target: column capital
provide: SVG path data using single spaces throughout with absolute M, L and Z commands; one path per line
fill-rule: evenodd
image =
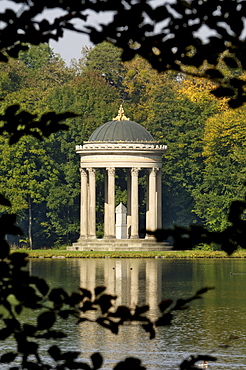
M 94 168 L 86 168 L 86 169 L 89 173 L 90 175 L 95 176 L 96 174 L 96 169 Z
M 114 176 L 115 174 L 115 168 L 113 167 L 107 167 L 106 170 L 107 171 L 109 175 Z
M 87 172 L 85 168 L 81 168 L 79 169 L 81 176 L 83 176 L 87 177 Z
M 131 175 L 134 176 L 138 176 L 138 174 L 141 169 L 141 168 L 140 168 L 135 167 L 131 168 Z
M 155 176 L 156 176 L 159 170 L 159 168 L 158 167 L 154 167 L 149 170 L 150 175 Z

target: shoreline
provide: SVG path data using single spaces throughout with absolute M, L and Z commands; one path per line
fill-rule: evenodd
M 246 258 L 246 250 L 240 250 L 235 252 L 229 256 L 223 251 L 208 251 L 196 250 L 174 251 L 152 251 L 148 252 L 134 251 L 80 251 L 71 251 L 54 249 L 44 250 L 33 250 L 20 249 L 16 250 L 12 250 L 11 253 L 24 253 L 28 254 L 27 258 L 55 258 L 59 259 L 70 258 L 145 258 L 176 259 L 180 258 L 181 259 L 188 258 L 192 259 L 197 258 L 239 258 Z

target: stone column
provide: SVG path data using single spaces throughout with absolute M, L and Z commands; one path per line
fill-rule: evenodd
M 108 235 L 108 174 L 106 170 L 104 177 L 104 211 L 104 237 L 105 239 Z
M 88 237 L 88 179 L 87 172 L 84 168 L 80 168 L 81 180 L 81 192 L 80 211 L 80 238 L 84 239 Z
M 89 178 L 88 200 L 89 205 L 88 210 L 89 208 L 88 217 L 89 220 L 88 225 L 88 234 L 89 238 L 91 238 L 95 239 L 96 237 L 96 170 L 93 168 L 88 168 Z
M 162 227 L 162 170 L 163 169 L 159 168 L 156 180 L 157 180 L 156 189 L 156 193 L 157 211 L 157 229 L 161 229 Z
M 131 232 L 131 173 L 129 169 L 127 169 L 127 237 L 130 238 Z
M 107 228 L 108 234 L 106 237 L 111 238 L 115 238 L 115 168 L 107 168 L 108 176 L 108 218 L 107 222 L 108 224 Z
M 149 170 L 147 170 L 146 173 L 146 230 L 149 230 L 150 229 L 149 222 L 150 222 L 149 219 Z M 145 238 L 148 238 L 148 236 L 146 233 Z
M 131 171 L 131 238 L 133 239 L 137 239 L 139 238 L 138 221 L 138 211 L 139 213 L 138 206 L 138 175 L 140 168 L 132 168 Z
M 149 187 L 148 191 L 149 195 L 149 206 L 148 225 L 148 230 L 153 231 L 155 231 L 157 228 L 157 213 L 156 194 L 156 173 L 158 169 L 156 168 L 152 168 L 149 173 Z

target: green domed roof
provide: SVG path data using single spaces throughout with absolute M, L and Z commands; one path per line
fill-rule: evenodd
M 92 134 L 89 139 L 89 141 L 146 141 L 154 141 L 152 136 L 144 127 L 137 123 L 133 121 L 109 121 L 96 129 Z
M 107 122 L 96 129 L 92 134 L 89 139 L 89 141 L 101 141 L 105 142 L 120 141 L 130 141 L 137 142 L 154 141 L 152 135 L 141 125 L 133 121 L 128 120 L 124 115 L 124 111 L 121 105 L 118 115 L 114 120 Z

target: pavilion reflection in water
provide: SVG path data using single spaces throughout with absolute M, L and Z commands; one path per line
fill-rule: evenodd
M 132 307 L 142 304 L 148 303 L 151 309 L 156 308 L 161 299 L 162 285 L 162 264 L 155 260 L 151 259 L 141 260 L 124 259 L 122 260 L 106 259 L 104 260 L 90 259 L 88 260 L 84 260 L 80 268 L 80 286 L 92 290 L 97 286 L 106 286 L 106 292 L 117 296 L 117 304 L 119 305 L 126 304 Z
M 126 305 L 134 308 L 136 305 L 149 304 L 150 312 L 146 314 L 153 319 L 160 315 L 157 309 L 162 295 L 162 260 L 158 261 L 154 259 L 141 259 L 137 260 L 129 259 L 89 259 L 83 261 L 80 265 L 80 286 L 92 290 L 97 286 L 106 286 L 106 292 L 117 296 L 116 305 Z M 155 341 L 148 341 L 149 336 L 139 324 L 123 325 L 120 329 L 118 335 L 112 334 L 109 330 L 102 328 L 98 325 L 85 322 L 78 326 L 79 343 L 82 352 L 82 356 L 85 360 L 89 358 L 93 352 L 100 352 L 104 359 L 104 370 L 112 369 L 116 362 L 123 360 L 131 354 L 131 356 L 140 357 L 148 353 L 148 357 L 144 359 L 144 364 L 150 369 L 159 369 L 159 344 Z M 138 352 L 141 347 L 142 355 Z

